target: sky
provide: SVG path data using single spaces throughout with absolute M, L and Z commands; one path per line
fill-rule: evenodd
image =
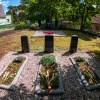
M 20 0 L 0 0 L 0 4 L 4 5 L 3 6 L 4 12 L 7 12 L 8 11 L 7 7 L 11 5 L 14 6 L 18 6 L 20 4 Z

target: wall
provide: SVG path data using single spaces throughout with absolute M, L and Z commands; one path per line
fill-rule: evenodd
M 6 15 L 6 17 L 4 18 L 0 18 L 0 26 L 4 25 L 11 24 L 11 15 Z
M 94 23 L 92 23 L 92 31 L 95 32 L 100 32 L 100 24 Z

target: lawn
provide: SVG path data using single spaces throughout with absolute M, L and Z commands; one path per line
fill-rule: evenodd
M 14 51 L 18 49 L 19 47 L 20 49 L 21 43 L 21 39 L 20 39 L 22 35 L 27 35 L 30 39 L 31 37 L 31 36 L 34 32 L 35 31 L 23 30 L 12 30 L 10 31 L 1 32 L 0 35 L 0 58 L 6 53 L 10 51 Z
M 23 35 L 27 35 L 29 39 L 30 46 L 31 52 L 39 52 L 44 51 L 44 38 L 31 38 L 31 37 L 34 33 L 34 31 L 26 30 L 13 30 L 12 34 L 10 31 L 6 33 L 6 32 L 2 33 L 4 32 L 0 33 L 0 58 L 7 52 L 12 50 L 16 51 L 20 51 L 21 49 L 21 44 L 20 40 L 21 42 L 20 37 Z M 63 32 L 67 34 L 67 37 L 55 37 L 54 40 L 55 41 L 54 44 L 54 48 L 55 52 L 68 52 L 69 50 L 70 45 L 71 35 L 75 34 L 78 35 L 79 39 L 78 44 L 78 51 L 81 52 L 85 52 L 90 51 L 94 53 L 94 54 L 100 58 L 100 38 L 95 38 L 89 35 L 83 34 L 81 32 L 71 31 L 65 31 Z M 5 34 L 7 35 L 2 35 L 4 34 L 7 33 Z
M 71 36 L 71 35 L 75 34 L 79 37 L 78 44 L 78 51 L 83 52 L 87 52 L 91 51 L 93 53 L 98 57 L 100 58 L 100 38 L 97 38 L 86 34 L 80 33 L 82 32 L 72 31 L 64 31 L 64 34 L 65 32 L 68 36 L 69 39 Z

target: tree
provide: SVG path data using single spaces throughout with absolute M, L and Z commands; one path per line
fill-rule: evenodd
M 12 22 L 14 23 L 18 21 L 18 17 L 17 13 L 18 9 L 17 6 L 10 6 L 12 5 L 8 6 L 8 10 L 9 9 L 7 13 L 7 14 L 11 14 L 12 18 Z
M 29 11 L 30 17 L 28 18 L 32 21 L 35 20 L 39 20 L 39 19 L 43 20 L 47 18 L 47 15 L 49 19 L 52 24 L 52 17 L 53 19 L 56 15 L 57 18 L 57 4 L 59 4 L 60 0 L 31 0 L 30 2 Z
M 95 3 L 97 6 L 98 3 L 94 0 L 89 1 L 91 0 L 75 0 L 73 3 L 72 0 L 69 1 L 69 2 L 71 5 L 71 12 L 73 15 L 72 16 L 72 20 L 73 20 L 79 23 L 80 25 L 80 30 L 84 30 L 85 25 L 86 27 L 86 22 L 89 20 L 91 20 L 91 16 L 92 17 L 99 13 L 98 10 L 98 6 L 94 7 Z

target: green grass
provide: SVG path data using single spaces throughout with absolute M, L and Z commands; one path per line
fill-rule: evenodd
M 86 34 L 80 33 L 82 32 L 70 31 L 64 31 L 64 33 L 66 33 L 69 39 L 70 37 L 71 39 L 71 35 L 75 35 L 74 34 L 78 36 L 79 40 L 78 41 L 78 51 L 84 52 L 88 51 L 86 52 L 90 51 L 95 53 L 95 55 L 97 51 L 97 53 L 100 57 L 100 38 L 96 38 L 92 36 Z
M 71 38 L 72 35 L 77 35 L 79 39 L 78 40 L 78 52 L 90 52 L 90 51 L 94 53 L 96 56 L 100 58 L 100 38 L 96 38 L 92 36 L 86 34 L 80 33 L 82 32 L 72 31 L 64 31 L 65 34 L 67 34 L 67 37 L 54 37 L 54 51 L 57 52 L 68 52 L 69 50 Z M 40 52 L 44 51 L 44 38 L 30 38 L 30 48 L 32 52 Z
M 63 52 L 68 51 L 70 46 L 71 36 L 72 35 L 76 34 L 79 38 L 78 43 L 78 51 L 84 52 L 88 51 L 92 51 L 92 52 L 96 51 L 100 51 L 100 38 L 95 38 L 91 36 L 85 34 L 79 33 L 81 32 L 71 31 L 65 31 L 63 32 L 67 34 L 67 37 L 54 37 L 54 50 L 56 51 Z M 44 49 L 44 38 L 30 38 L 31 51 L 36 52 L 37 51 L 38 53 L 38 50 L 41 51 L 45 50 Z
M 54 37 L 54 52 L 68 52 L 70 47 L 71 35 L 72 35 L 76 34 L 79 38 L 78 43 L 78 52 L 89 52 L 89 51 L 93 52 L 96 56 L 100 58 L 100 38 L 95 38 L 89 35 L 81 33 L 82 32 L 72 31 L 63 31 L 66 35 L 67 33 L 67 37 Z M 12 34 L 0 37 L 0 46 L 1 50 L 0 48 L 1 52 L 0 50 L 0 56 L 4 54 L 4 53 L 12 50 L 17 51 L 21 51 L 21 39 L 20 39 L 22 35 L 27 35 L 29 40 L 30 48 L 31 52 L 40 52 L 44 51 L 44 38 L 31 38 L 31 37 L 34 33 L 34 31 L 26 30 L 20 30 L 16 31 L 16 29 L 13 34 L 12 32 Z

